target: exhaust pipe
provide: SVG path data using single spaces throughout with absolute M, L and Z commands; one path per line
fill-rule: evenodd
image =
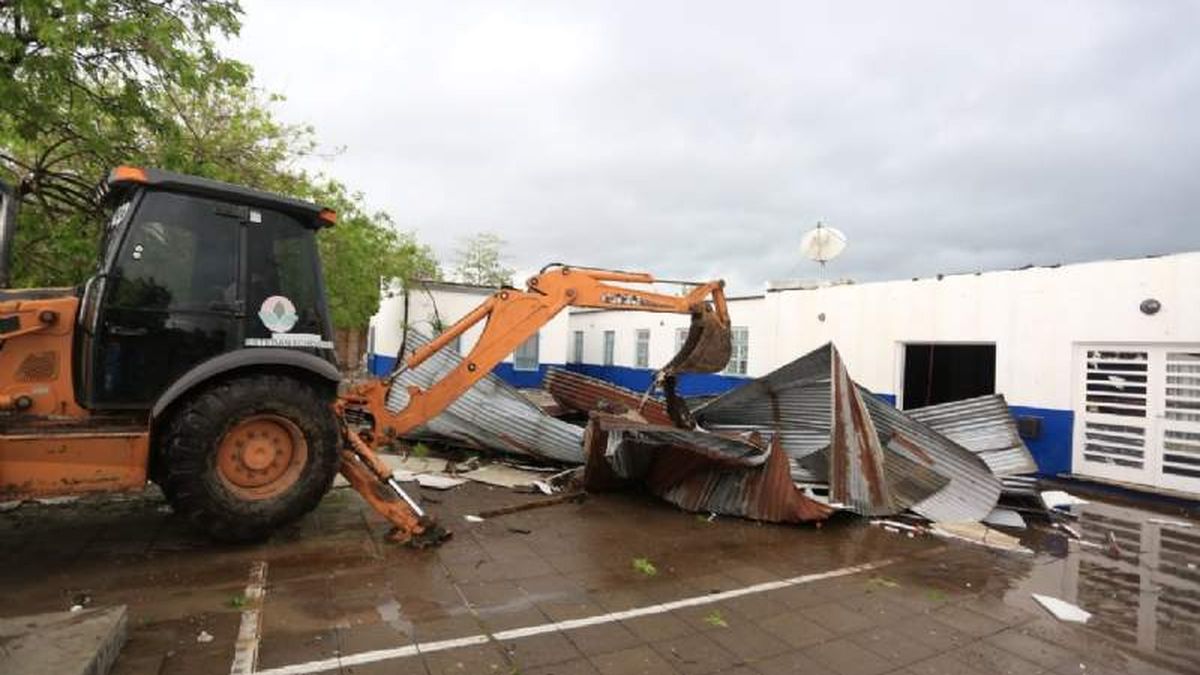
M 11 254 L 12 245 L 15 235 L 17 208 L 17 197 L 13 188 L 0 179 L 0 289 L 10 288 Z

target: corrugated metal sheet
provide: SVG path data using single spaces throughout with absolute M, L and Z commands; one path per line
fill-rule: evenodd
M 645 397 L 641 394 L 597 378 L 557 368 L 549 368 L 542 384 L 558 404 L 565 408 L 583 412 L 601 412 L 640 419 L 653 424 L 672 425 L 665 403 L 652 397 Z
M 488 374 L 435 418 L 409 435 L 410 439 L 434 439 L 456 445 L 528 455 L 568 463 L 583 464 L 583 429 L 549 416 L 517 391 L 492 374 Z M 449 349 L 443 349 L 415 369 L 405 369 L 399 374 L 389 390 L 386 407 L 393 412 L 401 411 L 408 402 L 407 387 L 414 385 L 426 390 L 461 363 L 462 357 Z M 407 345 L 410 351 L 428 342 L 427 338 L 410 331 Z
M 1037 472 L 1036 462 L 1021 438 L 1015 421 L 1003 396 L 996 394 L 904 411 L 912 418 L 927 425 L 953 441 L 980 456 L 995 476 L 1007 476 Z
M 802 522 L 825 519 L 833 510 L 805 496 L 792 482 L 786 457 L 777 443 L 767 448 L 759 438 L 742 439 L 711 433 L 644 424 L 618 417 L 594 413 L 589 424 L 586 439 L 588 458 L 585 483 L 589 489 L 608 489 L 627 482 L 644 484 L 651 492 L 685 510 L 716 513 L 772 522 Z
M 978 456 L 890 405 L 870 395 L 865 400 L 872 419 L 881 437 L 889 439 L 887 446 L 890 451 L 905 455 L 949 480 L 946 486 L 930 496 L 911 506 L 911 510 L 936 522 L 980 521 L 995 507 L 1000 495 L 1000 482 Z
M 899 511 L 884 473 L 884 451 L 878 434 L 855 383 L 851 379 L 836 349 L 829 345 L 831 366 L 833 414 L 829 455 L 830 502 L 839 503 L 860 514 L 870 516 L 894 514 Z
M 930 519 L 939 521 L 978 520 L 990 512 L 998 499 L 1000 484 L 984 462 L 972 452 L 892 407 L 854 383 L 832 344 L 827 344 L 763 377 L 739 387 L 695 411 L 697 419 L 706 429 L 778 431 L 782 444 L 794 461 L 793 476 L 825 474 L 830 477 L 831 500 L 865 515 L 884 515 L 909 508 Z M 880 462 L 882 456 L 882 481 L 878 481 Z

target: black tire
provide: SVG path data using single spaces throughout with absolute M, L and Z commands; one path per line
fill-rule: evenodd
M 244 542 L 262 540 L 277 528 L 295 520 L 312 510 L 330 488 L 338 467 L 339 431 L 330 405 L 331 397 L 303 381 L 278 375 L 253 375 L 225 381 L 201 390 L 181 402 L 165 425 L 161 445 L 161 487 L 175 512 L 181 514 L 193 526 L 222 542 Z M 277 495 L 253 500 L 238 494 L 220 474 L 217 464 L 217 452 L 225 433 L 246 419 L 264 415 L 282 418 L 297 426 L 307 445 L 305 458 L 293 483 Z

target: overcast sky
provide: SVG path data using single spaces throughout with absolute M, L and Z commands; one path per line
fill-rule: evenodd
M 288 98 L 278 111 L 284 120 L 314 124 L 323 147 L 345 151 L 312 164 L 366 193 L 370 206 L 390 211 L 402 229 L 414 230 L 451 267 L 457 238 L 489 230 L 506 238 L 509 263 L 524 270 L 552 261 L 650 271 L 661 277 L 727 278 L 736 292 L 758 291 L 768 279 L 818 277 L 816 266 L 799 255 L 799 237 L 819 220 L 845 231 L 851 243 L 825 274 L 868 280 L 1200 249 L 1200 3 L 1168 0 L 1116 2 L 661 2 L 646 0 L 587 2 L 353 2 L 244 0 L 244 30 L 229 51 L 254 66 L 259 84 Z

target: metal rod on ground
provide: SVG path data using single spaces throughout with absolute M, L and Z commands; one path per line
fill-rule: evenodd
M 580 491 L 557 496 L 548 499 L 526 502 L 522 503 L 481 512 L 475 515 L 482 518 L 489 518 L 534 509 L 555 505 L 570 501 L 582 501 L 586 496 L 585 492 Z

